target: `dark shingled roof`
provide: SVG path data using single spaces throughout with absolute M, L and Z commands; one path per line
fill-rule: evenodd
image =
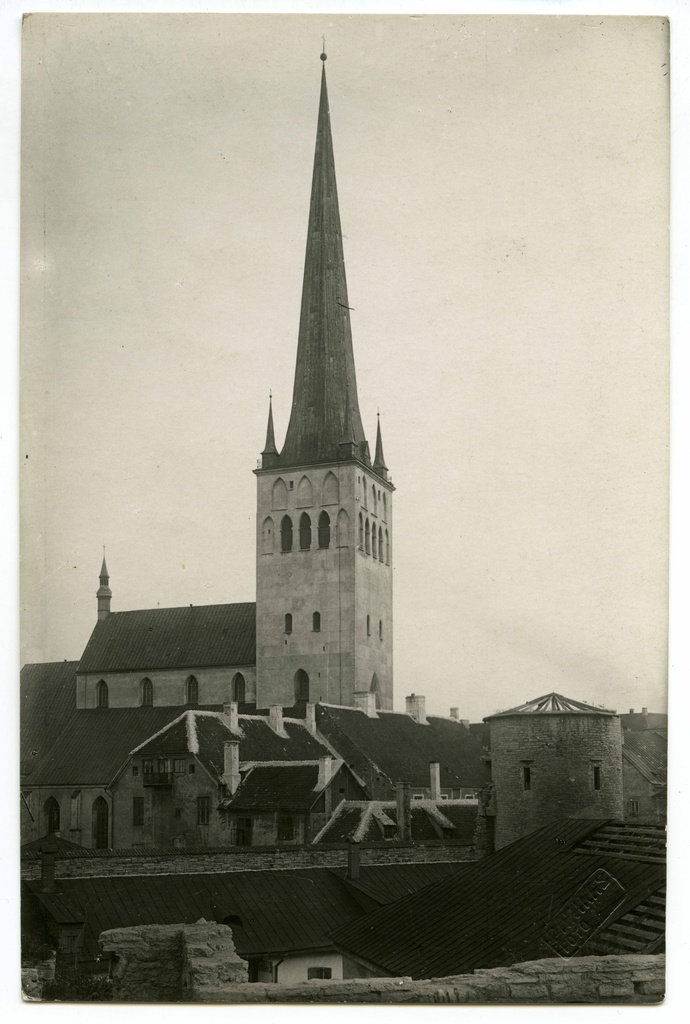
M 397 808 L 395 801 L 343 801 L 327 824 L 318 835 L 318 843 L 340 843 L 350 840 L 361 842 L 397 841 Z M 443 842 L 455 845 L 473 846 L 477 814 L 477 803 L 461 804 L 457 802 L 439 801 L 435 804 L 425 800 L 411 802 L 411 842 Z M 396 833 L 386 836 L 377 821 L 377 813 L 381 822 L 396 827 Z M 450 827 L 442 822 L 446 819 Z
M 88 642 L 78 667 L 79 673 L 195 668 L 214 666 L 246 666 L 256 664 L 256 609 L 255 602 L 162 609 L 150 609 L 112 613 L 97 623 Z
M 130 749 L 135 749 L 138 756 L 157 756 L 170 757 L 192 751 L 212 775 L 220 778 L 224 770 L 224 741 L 236 739 L 239 743 L 240 762 L 263 761 L 295 761 L 316 760 L 320 757 L 330 755 L 330 751 L 319 743 L 309 732 L 303 722 L 283 721 L 286 737 L 279 736 L 271 727 L 267 718 L 238 716 L 239 733 L 232 733 L 224 714 L 185 709 L 184 714 L 157 735 L 144 737 L 141 745 L 131 744 Z M 190 744 L 192 735 L 195 740 Z
M 643 847 L 657 849 L 664 841 L 664 828 L 577 819 L 558 821 L 478 862 L 464 865 L 461 872 L 333 932 L 336 943 L 341 950 L 389 975 L 423 978 L 440 977 L 546 957 L 576 955 L 607 928 L 644 903 L 652 893 L 660 893 L 665 883 L 665 864 L 637 848 L 636 833 L 645 832 Z M 609 937 L 606 953 L 659 951 L 663 944 L 663 918 L 656 917 L 635 933 L 632 929 L 623 943 Z M 593 849 L 584 841 L 595 842 Z
M 234 796 L 223 803 L 224 809 L 233 811 L 240 810 L 260 810 L 265 811 L 290 810 L 307 812 L 321 793 L 314 790 L 318 780 L 318 765 L 295 764 L 291 766 L 256 766 L 247 772 Z
M 55 786 L 62 785 L 108 785 L 127 758 L 131 750 L 176 718 L 186 709 L 179 706 L 141 706 L 133 708 L 100 708 L 75 710 L 58 738 L 45 754 L 37 758 L 27 782 L 31 785 Z M 219 706 L 209 706 L 216 711 Z
M 644 732 L 624 731 L 623 757 L 643 775 L 651 784 L 662 785 L 667 782 L 667 740 L 665 735 L 655 731 L 649 730 Z
M 429 716 L 426 725 L 419 725 L 409 714 L 380 712 L 377 718 L 370 718 L 360 710 L 319 704 L 316 709 L 318 730 L 358 776 L 363 777 L 372 770 L 386 778 L 392 787 L 401 780 L 419 788 L 428 788 L 430 784 L 429 763 L 435 761 L 440 762 L 442 788 L 480 788 L 489 781 L 490 775 L 481 745 L 468 729 L 455 720 Z
M 466 862 L 430 862 L 392 865 L 360 865 L 358 879 L 346 878 L 349 885 L 370 897 L 380 905 L 387 905 L 442 879 L 448 879 L 463 871 L 467 867 Z M 333 868 L 333 872 L 343 877 L 347 876 L 347 868 Z
M 29 782 L 38 758 L 48 750 L 76 710 L 76 671 L 78 662 L 66 662 L 29 664 L 22 667 L 20 681 L 20 757 L 23 777 Z

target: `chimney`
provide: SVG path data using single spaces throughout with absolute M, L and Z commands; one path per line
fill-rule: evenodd
M 641 711 L 642 715 L 647 715 L 648 713 L 648 709 L 645 707 L 643 707 Z
M 346 878 L 354 880 L 359 879 L 360 875 L 360 850 L 359 843 L 350 840 L 348 847 L 348 854 L 347 873 Z
M 412 717 L 419 724 L 427 724 L 425 708 L 425 696 L 412 694 L 406 697 L 406 713 Z
M 461 718 L 460 723 L 464 728 L 469 729 L 469 727 L 470 723 L 468 719 L 462 719 Z
M 287 734 L 284 727 L 283 720 L 283 709 L 281 705 L 271 705 L 269 708 L 269 724 L 273 731 L 279 736 L 287 739 Z
M 450 718 L 454 720 L 459 720 L 459 707 L 450 707 Z
M 629 714 L 631 714 L 631 715 L 635 713 L 634 710 L 634 708 L 630 708 L 629 710 Z
M 41 852 L 41 893 L 51 893 L 55 892 L 55 870 L 56 848 L 53 835 L 47 837 L 42 845 Z
M 317 787 L 319 791 L 325 788 L 331 780 L 332 770 L 332 758 L 329 754 L 328 756 L 319 757 L 319 765 Z
M 235 733 L 239 732 L 239 727 L 238 702 L 231 702 L 223 705 L 223 714 L 227 721 L 228 726 L 231 732 Z
M 316 703 L 306 703 L 305 726 L 309 733 L 313 736 L 316 732 Z
M 401 842 L 410 842 L 411 838 L 411 818 L 410 787 L 408 783 L 400 782 L 396 784 L 396 804 L 398 837 Z
M 239 742 L 236 740 L 226 740 L 224 743 L 224 768 L 222 780 L 229 790 L 232 796 L 237 790 L 240 782 L 239 761 Z
M 440 772 L 440 763 L 436 761 L 429 763 L 430 773 L 430 780 L 431 800 L 435 802 L 439 801 L 441 797 Z
M 377 718 L 376 703 L 376 694 L 369 691 L 360 691 L 355 693 L 355 704 L 357 708 L 365 713 L 370 718 Z

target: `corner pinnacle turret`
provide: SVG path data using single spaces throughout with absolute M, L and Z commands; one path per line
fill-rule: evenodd
M 104 548 L 102 565 L 99 576 L 100 585 L 97 594 L 98 620 L 105 619 L 110 613 L 110 604 L 112 596 L 112 592 L 109 586 L 109 575 L 106 563 L 105 554 L 105 548 Z
M 322 53 L 322 76 L 305 260 L 300 323 L 292 408 L 284 446 L 275 464 L 284 467 L 336 461 L 345 457 L 341 445 L 346 434 L 351 435 L 352 445 L 348 445 L 347 456 L 368 461 L 368 448 L 359 411 L 343 250 L 325 71 L 326 54 Z

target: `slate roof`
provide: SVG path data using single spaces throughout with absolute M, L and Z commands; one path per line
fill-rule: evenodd
M 161 609 L 150 609 L 111 613 L 96 624 L 78 666 L 79 673 L 197 668 L 216 666 L 248 666 L 256 663 L 256 603 L 240 603 Z
M 280 736 L 271 728 L 268 719 L 257 716 L 238 716 L 239 731 L 233 734 L 223 713 L 185 709 L 181 716 L 177 708 L 176 720 L 169 723 L 156 735 L 148 734 L 140 745 L 132 744 L 130 749 L 141 757 L 154 756 L 170 757 L 189 752 L 194 753 L 211 775 L 220 778 L 224 770 L 224 741 L 236 739 L 239 743 L 239 757 L 241 762 L 262 761 L 294 761 L 317 760 L 321 757 L 330 755 L 330 751 L 319 743 L 308 731 L 303 721 L 283 721 L 285 737 Z
M 348 885 L 371 898 L 379 905 L 387 905 L 442 879 L 448 879 L 462 872 L 467 866 L 467 862 L 430 862 L 392 865 L 361 865 L 358 879 L 347 878 Z M 335 873 L 344 878 L 348 875 L 345 867 L 330 869 Z
M 647 848 L 663 846 L 664 828 L 572 819 L 555 822 L 477 863 L 469 863 L 451 879 L 445 879 L 334 931 L 334 941 L 342 951 L 388 975 L 422 978 L 439 977 L 546 957 L 576 955 L 605 928 L 609 928 L 606 953 L 630 952 L 630 947 L 610 936 L 610 925 L 638 908 L 653 894 L 661 894 L 665 881 L 665 864 L 636 850 L 631 835 L 644 831 Z M 636 953 L 663 946 L 663 917 L 635 937 Z
M 517 707 L 485 717 L 484 721 L 489 721 L 494 718 L 516 715 L 549 714 L 557 714 L 566 713 L 585 714 L 616 715 L 614 711 L 577 701 L 554 692 L 541 696 Z
M 635 732 L 625 730 L 623 736 L 624 740 L 622 750 L 623 758 L 639 771 L 649 782 L 655 785 L 664 785 L 667 781 L 667 740 L 664 734 L 651 730 Z
M 224 801 L 221 806 L 227 810 L 256 810 L 267 811 L 288 810 L 308 812 L 320 795 L 321 791 L 316 791 L 319 771 L 318 764 L 296 764 L 291 766 L 258 765 L 243 774 L 242 782 L 233 797 Z
M 36 760 L 48 750 L 76 710 L 76 671 L 78 662 L 66 662 L 27 664 L 21 669 L 20 684 L 20 753 L 22 776 L 26 775 L 28 782 Z
M 29 785 L 56 786 L 107 785 L 127 759 L 132 748 L 145 740 L 182 714 L 187 709 L 179 706 L 141 706 L 133 708 L 100 708 L 75 710 L 51 747 L 42 756 L 38 756 L 26 781 Z M 217 710 L 218 706 L 211 705 L 210 709 Z
M 620 715 L 621 723 L 625 730 L 643 731 L 649 729 L 660 731 L 665 731 L 668 727 L 668 715 L 665 713 L 643 712 L 627 712 Z
M 428 716 L 426 725 L 420 725 L 408 714 L 380 711 L 377 718 L 369 718 L 362 710 L 318 704 L 316 710 L 318 730 L 359 777 L 364 778 L 372 770 L 385 779 L 391 787 L 401 780 L 415 787 L 428 788 L 430 784 L 429 763 L 440 761 L 441 788 L 482 788 L 489 780 L 490 774 L 482 746 L 464 726 L 452 719 Z
M 347 841 L 368 842 L 379 842 L 388 838 L 397 842 L 397 809 L 395 801 L 343 801 L 336 809 L 330 820 L 314 840 L 320 844 L 342 843 Z M 466 846 L 473 846 L 477 814 L 477 805 L 458 801 L 439 801 L 434 804 L 428 800 L 411 802 L 411 842 L 442 842 Z M 396 828 L 395 833 L 387 837 L 382 827 L 384 823 Z

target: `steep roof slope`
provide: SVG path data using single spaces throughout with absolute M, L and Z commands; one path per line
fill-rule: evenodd
M 334 932 L 335 942 L 343 951 L 391 976 L 409 975 L 415 978 L 437 977 L 546 957 L 575 955 L 604 928 L 633 909 L 665 885 L 665 831 L 660 827 L 571 819 L 552 824 L 477 863 L 467 865 L 461 874 L 433 885 Z M 663 941 L 663 920 L 655 920 L 636 933 L 635 951 L 658 950 Z M 627 947 L 611 943 L 608 953 L 632 951 Z
M 622 750 L 623 758 L 633 766 L 651 783 L 657 785 L 664 785 L 667 781 L 667 740 L 664 734 L 651 730 L 637 732 L 625 730 L 623 735 L 624 741 Z
M 425 725 L 418 724 L 410 715 L 390 712 L 380 712 L 376 718 L 370 718 L 360 710 L 319 704 L 316 709 L 318 730 L 353 770 L 362 778 L 372 771 L 385 777 L 392 786 L 401 780 L 415 787 L 429 788 L 429 762 L 438 761 L 441 767 L 441 787 L 446 788 L 480 788 L 489 781 L 489 769 L 484 759 L 484 750 L 475 737 L 456 720 L 429 716 Z
M 256 663 L 256 609 L 255 602 L 162 609 L 149 609 L 112 613 L 96 624 L 78 666 L 78 673 L 195 668 L 215 666 L 248 666 Z
M 21 669 L 20 684 L 20 755 L 23 775 L 29 782 L 37 760 L 47 751 L 76 711 L 76 671 L 78 662 L 66 662 L 27 664 Z

